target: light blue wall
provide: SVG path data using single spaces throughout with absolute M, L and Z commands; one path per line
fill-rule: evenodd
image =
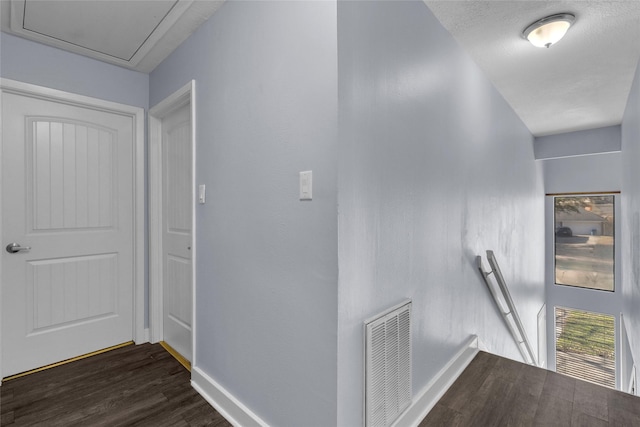
M 363 366 L 362 321 L 405 298 L 413 299 L 413 393 L 418 394 L 472 334 L 477 334 L 494 353 L 522 360 L 474 264 L 474 257 L 493 249 L 534 347 L 537 335 L 536 315 L 544 303 L 544 193 L 541 169 L 534 159 L 532 135 L 477 67 L 421 1 L 383 2 L 338 2 L 339 98 L 339 265 L 338 422 L 340 426 L 362 426 Z
M 149 78 L 147 74 L 130 70 L 51 47 L 4 33 L 0 33 L 0 73 L 1 77 L 83 95 L 148 109 L 149 93 Z
M 536 137 L 534 141 L 534 150 L 536 159 L 547 159 L 604 153 L 620 152 L 621 148 L 621 129 L 620 125 L 579 131 L 540 137 Z
M 622 130 L 623 175 L 622 186 L 622 244 L 622 273 L 625 322 L 627 327 L 627 332 L 631 346 L 631 352 L 636 363 L 640 363 L 640 166 L 640 103 L 640 64 L 636 72 L 623 119 Z
M 337 53 L 336 2 L 231 2 L 226 3 L 150 75 L 151 106 L 157 103 L 192 79 L 196 80 L 197 183 L 207 185 L 207 205 L 197 205 L 196 365 L 272 426 L 331 426 L 336 424 L 337 354 Z M 298 175 L 305 170 L 313 170 L 313 201 L 298 200 Z
M 603 154 L 568 157 L 541 161 L 544 169 L 545 192 L 549 194 L 587 192 L 605 192 L 620 191 L 622 183 L 622 153 L 608 153 Z

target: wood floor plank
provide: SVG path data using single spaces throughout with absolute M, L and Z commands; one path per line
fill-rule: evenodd
M 635 417 L 636 420 L 640 418 L 640 404 L 637 397 L 618 391 L 613 391 L 608 394 L 608 404 L 610 417 L 620 411 L 627 413 Z M 640 425 L 639 421 L 638 425 Z
M 640 398 L 570 377 L 489 354 L 480 352 L 421 423 L 419 427 L 442 426 L 530 426 L 559 427 L 619 426 L 632 427 L 640 426 Z
M 463 416 L 459 412 L 439 403 L 434 406 L 425 419 L 420 423 L 418 427 L 435 426 L 449 426 L 454 427 L 463 426 Z
M 98 426 L 198 426 L 214 426 L 227 427 L 231 425 L 204 400 L 190 385 L 190 373 L 159 345 L 144 344 L 139 346 L 128 346 L 3 383 L 0 402 L 1 426 L 45 426 L 49 427 Z
M 576 379 L 563 375 L 550 372 L 546 377 L 542 393 L 549 396 L 573 402 L 574 399 Z
M 493 368 L 498 361 L 496 358 L 492 358 L 488 353 L 479 352 L 470 364 L 468 368 L 463 371 L 459 378 L 449 389 L 441 399 L 441 403 L 454 410 L 458 411 L 464 408 L 481 387 L 493 370 Z
M 520 364 L 520 369 L 510 394 L 504 400 L 503 405 L 506 409 L 502 421 L 504 425 L 516 426 L 523 425 L 533 425 L 546 377 L 546 371 L 541 371 L 534 367 L 528 365 Z
M 608 422 L 609 418 L 608 413 L 608 401 L 607 394 L 609 393 L 609 389 L 598 385 L 583 381 L 576 381 L 574 400 L 574 412 L 583 413 L 595 418 Z
M 540 427 L 563 427 L 570 426 L 572 418 L 573 402 L 547 394 L 542 394 L 539 400 L 533 422 L 533 426 Z
M 486 380 L 481 389 L 474 399 L 477 399 L 477 403 L 471 404 L 468 407 L 473 410 L 466 413 L 463 412 L 467 425 L 496 426 L 501 424 L 506 416 L 503 405 L 505 397 L 510 395 L 513 387 L 513 383 L 500 375 L 496 374 L 491 376 Z
M 605 427 L 610 426 L 608 422 L 596 417 L 593 417 L 578 410 L 574 406 L 574 410 L 572 415 L 572 419 L 571 426 L 580 427 Z

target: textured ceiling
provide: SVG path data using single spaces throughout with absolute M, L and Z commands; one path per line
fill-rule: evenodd
M 596 1 L 438 1 L 424 0 L 428 7 L 480 66 L 534 135 L 538 136 L 615 125 L 621 122 L 636 66 L 640 58 L 640 0 Z M 149 0 L 145 1 L 99 0 L 86 1 L 52 0 L 0 0 L 2 16 L 2 30 L 109 62 L 148 73 L 168 55 L 220 6 L 223 0 Z M 548 49 L 535 48 L 521 37 L 522 29 L 543 16 L 569 11 L 576 16 L 576 22 L 562 41 Z
M 636 68 L 640 59 L 640 0 L 614 1 L 425 1 L 427 5 L 458 42 L 475 60 L 534 135 L 539 136 L 620 124 Z M 521 37 L 522 30 L 531 23 L 543 17 L 560 12 L 570 12 L 576 16 L 576 21 L 564 38 L 549 49 L 537 48 Z

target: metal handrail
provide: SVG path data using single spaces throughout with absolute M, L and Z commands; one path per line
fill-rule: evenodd
M 489 289 L 513 337 L 516 342 L 524 360 L 531 365 L 538 366 L 535 354 L 532 348 L 508 289 L 492 250 L 487 250 L 487 259 L 492 269 L 489 273 L 484 269 L 481 256 L 476 257 L 477 266 L 481 273 L 487 286 Z M 495 278 L 503 298 L 508 310 L 504 310 L 499 301 L 499 297 L 490 282 L 489 277 L 492 273 Z M 513 321 L 508 321 L 510 317 Z

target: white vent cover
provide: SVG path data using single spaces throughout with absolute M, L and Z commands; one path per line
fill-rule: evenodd
M 365 322 L 365 427 L 390 426 L 397 418 L 411 403 L 411 332 L 410 328 L 411 310 L 411 301 L 409 300 L 392 308 Z

